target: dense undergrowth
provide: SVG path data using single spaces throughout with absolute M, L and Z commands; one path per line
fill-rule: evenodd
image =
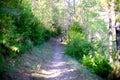
M 80 57 L 81 59 L 83 55 L 87 55 L 88 53 L 92 48 L 92 46 L 90 42 L 87 41 L 89 40 L 87 40 L 85 35 L 86 35 L 84 31 L 83 33 L 83 29 L 80 27 L 79 23 L 75 22 L 77 23 L 72 24 L 68 32 L 68 35 L 69 37 L 67 41 L 68 43 L 66 47 L 68 47 L 66 49 L 66 53 L 70 55 L 79 59 Z
M 58 29 L 52 26 L 54 28 L 54 32 L 50 27 L 45 26 L 38 18 L 33 15 L 31 5 L 29 0 L 1 0 L 0 3 L 0 74 L 4 73 L 2 72 L 7 72 L 11 71 L 10 66 L 6 64 L 9 60 L 9 59 L 17 57 L 17 56 L 22 54 L 26 51 L 32 48 L 33 48 L 34 45 L 37 45 L 43 43 L 45 41 L 49 40 L 50 37 L 53 36 L 60 34 L 60 29 Z
M 102 49 L 101 51 L 102 45 L 102 43 L 101 42 L 96 40 L 92 41 L 88 41 L 87 36 L 86 34 L 82 28 L 79 24 L 79 23 L 76 22 L 74 23 L 70 26 L 70 28 L 68 32 L 68 37 L 67 42 L 68 44 L 66 46 L 66 53 L 71 56 L 78 60 L 81 63 L 88 68 L 91 72 L 95 73 L 105 79 L 119 80 L 120 76 L 118 75 L 120 70 L 120 66 L 119 68 L 117 64 L 117 66 L 113 64 L 110 64 L 108 59 L 109 59 L 108 53 L 107 49 Z M 115 60 L 115 55 L 114 58 Z

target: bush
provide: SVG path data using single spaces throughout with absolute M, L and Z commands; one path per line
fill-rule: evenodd
M 101 55 L 96 52 L 95 52 L 94 56 L 91 54 L 90 54 L 86 56 L 84 55 L 83 59 L 82 60 L 83 65 L 88 66 L 86 67 L 90 68 L 91 71 L 104 78 L 108 77 L 108 76 L 112 70 L 112 68 L 110 64 L 109 63 L 108 59 L 103 55 Z
M 70 33 L 72 31 L 80 33 L 84 33 L 83 28 L 82 30 L 82 26 L 80 26 L 78 22 L 73 22 L 75 23 L 71 24 L 69 31 Z
M 59 36 L 62 32 L 60 27 L 55 27 L 55 33 L 54 31 L 55 36 Z
M 59 35 L 63 33 L 62 32 L 61 27 L 57 27 L 53 25 L 52 24 L 51 29 L 48 30 L 51 30 L 52 33 L 50 34 L 54 37 L 59 36 Z
M 109 63 L 108 59 L 104 53 L 106 50 L 107 49 L 103 50 L 105 49 L 101 49 L 102 43 L 97 41 L 95 42 L 90 42 L 86 39 L 86 35 L 81 26 L 76 22 L 72 24 L 68 32 L 68 38 L 67 42 L 68 44 L 66 46 L 66 53 L 73 57 L 77 59 L 84 65 L 92 71 L 90 72 L 93 72 L 100 76 L 104 78 L 109 77 L 107 76 L 111 73 L 112 69 L 111 65 Z M 100 52 L 104 52 L 100 54 L 99 54 Z
M 85 39 L 84 40 L 84 36 L 82 34 L 78 33 L 76 33 L 73 38 L 71 38 L 66 46 L 66 53 L 78 59 L 80 59 L 84 56 L 82 55 L 87 55 L 92 48 L 91 44 Z
M 0 54 L 0 73 L 1 73 L 5 70 L 3 70 L 5 66 L 5 61 L 3 55 Z
M 17 57 L 17 56 L 22 54 L 27 50 L 32 48 L 34 44 L 35 45 L 40 44 L 47 40 L 51 37 L 52 31 L 50 30 L 39 21 L 37 17 L 35 17 L 31 9 L 31 5 L 29 0 L 22 0 L 21 4 L 19 0 L 3 0 L 1 1 L 0 2 L 0 34 L 0 66 L 0 72 L 7 71 L 5 70 L 10 68 L 9 67 L 5 67 L 6 65 L 6 59 L 9 58 L 13 58 Z
M 87 41 L 86 36 L 83 30 L 80 25 L 76 22 L 71 25 L 69 30 L 68 33 L 69 36 L 67 40 L 68 44 L 66 46 L 66 53 L 78 59 L 82 59 L 83 55 L 88 55 L 89 51 L 92 50 L 92 46 L 90 42 L 88 42 L 88 39 Z
M 0 76 L 2 76 L 2 73 L 5 72 L 11 72 L 12 70 L 12 66 L 6 63 L 6 61 L 3 55 L 1 53 L 0 55 Z
M 0 51 L 5 57 L 8 56 L 12 58 L 17 56 L 19 54 L 23 53 L 27 50 L 32 48 L 34 46 L 32 45 L 40 44 L 47 40 L 51 37 L 51 33 L 53 33 L 45 27 L 33 14 L 31 8 L 30 2 L 31 1 L 27 0 L 22 1 L 22 3 L 18 5 L 15 5 L 19 3 L 19 1 L 14 1 L 14 0 L 12 1 L 3 1 L 2 6 L 0 8 L 0 27 L 1 25 L 0 30 L 0 43 L 1 51 Z M 10 3 L 14 5 L 10 5 L 7 3 Z M 5 6 L 10 6 L 6 8 Z M 18 8 L 15 7 L 17 6 Z
M 116 62 L 112 63 L 112 70 L 109 76 L 109 79 L 114 80 L 120 80 L 120 62 L 118 61 L 114 61 Z

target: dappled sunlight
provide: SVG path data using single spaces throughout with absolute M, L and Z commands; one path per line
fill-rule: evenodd
M 42 78 L 40 77 L 47 78 L 51 78 L 59 76 L 61 73 L 59 70 L 53 70 L 49 71 L 43 70 L 42 71 L 41 73 L 32 73 L 31 75 L 34 77 L 39 77 Z
M 18 52 L 19 52 L 19 48 L 15 46 L 12 46 L 10 47 L 13 51 Z
M 54 44 L 54 45 L 50 43 L 46 43 L 41 46 L 34 49 L 33 50 L 31 53 L 24 54 L 22 57 L 20 63 L 18 60 L 17 64 L 18 64 L 16 68 L 17 72 L 18 70 L 18 75 L 16 75 L 19 79 L 20 77 L 24 78 L 25 77 L 34 79 L 45 80 L 76 80 L 80 78 L 83 80 L 85 80 L 85 78 L 87 78 L 91 79 L 91 76 L 93 75 L 86 74 L 89 72 L 84 69 L 83 70 L 81 65 L 80 67 L 80 65 L 76 60 L 72 59 L 68 56 L 64 54 L 63 48 L 60 44 L 59 42 L 57 43 Z M 81 72 L 83 73 L 81 76 Z M 80 68 L 82 69 L 79 69 Z M 20 75 L 22 76 L 19 76 Z M 90 76 L 87 76 L 88 75 Z
M 24 72 L 23 73 L 31 75 L 31 77 L 38 78 L 42 78 L 46 79 L 53 78 L 57 78 L 62 76 L 66 74 L 68 75 L 75 71 L 77 71 L 77 69 L 74 65 L 76 64 L 75 61 L 67 60 L 69 61 L 64 60 L 66 61 L 57 61 L 51 62 L 53 61 L 49 62 L 50 64 L 43 65 L 45 66 L 43 67 L 44 66 L 38 63 L 37 63 L 33 62 L 35 63 L 27 62 L 23 61 L 26 63 L 23 65 L 23 68 L 21 68 L 20 72 Z M 72 65 L 74 66 L 69 66 Z M 31 69 L 30 67 L 31 65 Z M 72 79 L 72 76 L 71 77 Z
M 41 66 L 42 65 L 38 64 L 35 66 L 35 70 L 38 71 L 39 71 Z
M 62 72 L 58 69 L 54 69 L 52 70 L 41 70 L 42 75 L 43 74 L 50 75 L 55 73 L 59 73 Z
M 65 68 L 67 69 L 58 69 L 46 70 L 42 70 L 39 72 L 35 72 L 30 74 L 34 77 L 38 77 L 49 78 L 53 78 L 61 76 L 66 73 L 73 72 L 75 70 L 73 69 L 69 69 Z
M 98 39 L 101 40 L 101 35 L 98 33 L 95 34 Z
M 43 79 L 56 78 L 63 77 L 63 76 L 72 74 L 75 71 L 77 71 L 77 68 L 71 66 L 69 66 L 73 64 L 74 65 L 73 61 L 72 63 L 71 60 L 66 60 L 65 57 L 68 58 L 67 56 L 64 56 L 64 52 L 65 51 L 61 50 L 61 45 L 57 44 L 55 46 L 51 44 L 51 45 L 46 43 L 47 44 L 44 44 L 40 50 L 40 48 L 36 48 L 32 50 L 34 51 L 30 53 L 32 54 L 27 53 L 30 55 L 26 55 L 28 54 L 23 55 L 21 62 L 22 61 L 19 65 L 21 64 L 22 65 L 17 67 L 20 67 L 19 70 L 20 73 L 28 74 L 32 76 L 30 77 L 39 78 L 45 78 Z M 44 54 L 42 55 L 38 55 L 42 53 L 44 52 Z M 49 55 L 50 56 L 45 56 L 45 55 Z M 53 48 L 56 50 L 51 49 Z M 47 49 L 46 47 L 47 45 Z M 72 76 L 71 77 L 72 79 Z
M 51 60 L 50 64 L 47 65 L 45 69 L 45 66 L 44 68 L 40 68 L 40 65 L 39 64 L 35 66 L 37 68 L 33 71 L 35 72 L 31 72 L 32 77 L 34 77 L 41 78 L 41 77 L 45 79 L 50 78 L 56 78 L 64 75 L 65 74 L 71 74 L 71 72 L 73 72 L 77 70 L 77 68 L 75 67 L 71 67 L 70 64 L 74 64 L 74 62 L 68 61 L 61 61 L 57 60 L 57 62 L 55 59 L 54 64 Z M 62 59 L 61 57 L 60 59 Z
M 54 67 L 62 66 L 68 63 L 65 62 L 61 62 L 57 63 L 50 66 Z
M 68 43 L 66 42 L 61 42 L 61 44 L 66 45 Z

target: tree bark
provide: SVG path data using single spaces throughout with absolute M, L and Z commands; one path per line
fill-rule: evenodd
M 118 56 L 118 60 L 120 61 L 120 22 L 118 22 L 116 28 L 116 43 Z
M 115 7 L 114 2 L 116 1 L 112 0 L 109 4 L 109 9 L 110 7 L 109 12 L 109 46 L 110 60 L 111 64 L 113 61 L 112 55 L 113 53 L 113 29 L 115 25 L 115 16 L 114 5 Z
M 113 51 L 113 47 L 111 46 L 113 46 L 112 37 L 113 34 L 112 29 L 112 23 L 111 25 L 112 22 L 110 17 L 109 19 L 109 47 L 110 59 L 109 59 L 112 64 L 113 60 L 112 55 Z
M 115 13 L 116 17 L 116 24 L 115 28 L 116 32 L 116 44 L 118 56 L 118 60 L 120 63 L 120 8 L 117 6 L 119 6 L 118 2 L 119 4 L 120 2 L 119 0 L 115 0 L 115 4 L 116 8 L 115 6 L 115 11 L 116 15 Z
M 74 10 L 74 16 L 76 13 L 75 2 L 75 0 L 73 0 L 73 4 Z

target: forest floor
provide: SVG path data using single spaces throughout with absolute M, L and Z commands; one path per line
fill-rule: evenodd
M 11 62 L 14 67 L 13 72 L 9 74 L 10 76 L 9 80 L 102 80 L 101 78 L 94 74 L 89 72 L 89 70 L 88 70 L 84 67 L 78 62 L 72 58 L 65 54 L 64 53 L 64 45 L 60 43 L 59 39 L 56 39 L 52 38 L 47 42 L 43 44 L 40 46 L 35 47 L 32 51 L 28 51 L 28 52 L 20 57 L 12 61 Z

